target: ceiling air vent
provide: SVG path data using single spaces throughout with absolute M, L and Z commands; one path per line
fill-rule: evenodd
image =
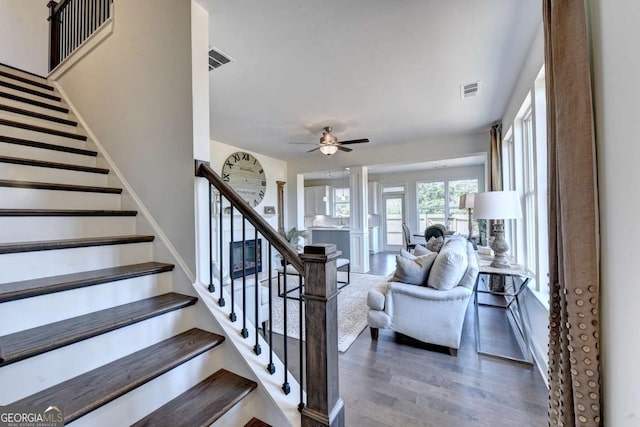
M 218 49 L 212 47 L 209 53 L 209 71 L 231 62 L 235 62 L 235 60 Z
M 464 99 L 472 97 L 477 96 L 480 88 L 480 81 L 470 83 L 466 84 L 460 86 L 460 93 L 461 99 Z

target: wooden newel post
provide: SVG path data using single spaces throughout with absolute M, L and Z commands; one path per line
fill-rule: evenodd
M 60 28 L 59 21 L 59 16 L 55 13 L 55 9 L 58 4 L 54 1 L 49 1 L 47 5 L 49 9 L 49 15 L 48 19 L 49 23 L 49 71 L 53 70 L 59 63 L 59 29 Z
M 317 244 L 304 247 L 304 253 L 300 255 L 305 267 L 305 290 L 304 297 L 306 304 L 305 316 L 306 328 L 306 358 L 307 402 L 302 411 L 302 427 L 318 427 L 322 426 L 341 427 L 345 426 L 344 404 L 339 394 L 339 386 L 337 316 L 337 279 L 336 260 L 338 256 L 335 244 Z

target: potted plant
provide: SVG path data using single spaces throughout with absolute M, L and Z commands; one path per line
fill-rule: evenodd
M 288 242 L 297 252 L 301 252 L 302 248 L 300 241 L 301 238 L 305 240 L 308 236 L 305 230 L 298 230 L 295 226 L 288 231 L 282 234 L 283 236 Z

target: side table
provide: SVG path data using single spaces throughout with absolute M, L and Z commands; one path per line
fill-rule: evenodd
M 532 272 L 521 265 L 513 264 L 508 268 L 496 268 L 490 266 L 491 258 L 479 255 L 479 272 L 474 289 L 475 329 L 476 335 L 476 347 L 479 354 L 487 355 L 529 364 L 533 364 L 533 359 L 529 344 L 529 318 L 526 306 L 522 303 L 523 293 L 534 276 Z M 512 320 L 511 325 L 522 354 L 522 358 L 485 351 L 482 348 L 479 309 L 482 306 L 505 309 Z

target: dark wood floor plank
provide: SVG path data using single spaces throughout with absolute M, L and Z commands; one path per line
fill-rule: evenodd
M 0 70 L 0 76 L 4 77 L 32 85 L 50 91 L 54 91 L 53 86 L 30 79 L 19 75 L 6 72 L 7 71 Z
M 30 94 L 38 96 L 55 101 L 61 101 L 60 97 L 52 94 L 43 92 L 39 90 L 27 88 L 19 85 L 14 84 L 4 81 L 0 81 L 0 86 Z
M 162 425 L 176 427 L 208 427 L 257 387 L 256 383 L 225 370 L 221 369 L 198 384 L 160 408 L 134 424 L 133 427 L 153 427 Z
M 14 164 L 19 165 L 31 166 L 47 168 L 68 170 L 91 173 L 104 174 L 108 174 L 110 169 L 103 168 L 84 166 L 71 164 L 29 159 L 5 156 L 0 156 L 0 163 Z
M 113 236 L 55 240 L 10 243 L 0 244 L 0 254 L 26 252 L 34 251 L 51 250 L 65 249 L 86 247 L 141 243 L 150 242 L 154 240 L 154 235 L 127 235 L 125 236 Z
M 259 419 L 254 417 L 246 424 L 245 425 L 244 427 L 270 427 L 272 426 Z
M 138 211 L 132 210 L 84 210 L 72 209 L 68 210 L 64 209 L 0 209 L 0 217 L 59 217 L 89 217 L 112 216 L 136 216 Z
M 48 128 L 46 127 L 33 125 L 6 119 L 0 119 L 0 125 L 18 128 L 36 132 L 48 134 L 76 140 L 85 141 L 87 140 L 87 136 L 69 132 Z
M 52 116 L 45 114 L 39 113 L 29 110 L 27 110 L 16 107 L 0 104 L 0 110 L 7 111 L 13 113 L 35 118 L 52 122 L 70 126 L 75 127 L 79 124 L 74 121 L 62 118 L 56 116 Z
M 118 188 L 108 187 L 86 186 L 80 185 L 62 184 L 26 181 L 10 180 L 0 180 L 0 187 L 22 188 L 33 189 L 38 189 L 59 191 L 89 192 L 115 194 L 122 194 L 122 189 Z
M 165 373 L 177 366 L 215 347 L 224 341 L 224 337 L 205 331 L 197 329 L 193 329 L 122 358 L 52 387 L 15 402 L 17 406 L 45 405 L 54 402 L 64 402 L 64 423 L 69 423 L 111 401 Z
M 65 113 L 69 113 L 68 108 L 62 107 L 57 105 L 53 105 L 46 102 L 43 102 L 10 93 L 0 90 L 0 98 L 4 98 L 32 105 Z
M 198 298 L 172 293 L 158 296 L 83 315 L 0 337 L 0 366 L 6 365 L 105 333 L 176 310 L 195 304 Z
M 0 142 L 26 146 L 43 149 L 64 152 L 75 154 L 88 156 L 93 157 L 97 157 L 97 151 L 83 149 L 52 144 L 18 138 L 11 137 L 5 136 L 0 135 Z
M 175 265 L 155 262 L 143 263 L 63 275 L 35 279 L 8 283 L 0 284 L 0 303 L 42 295 L 112 282 L 124 280 L 142 276 L 172 271 Z

